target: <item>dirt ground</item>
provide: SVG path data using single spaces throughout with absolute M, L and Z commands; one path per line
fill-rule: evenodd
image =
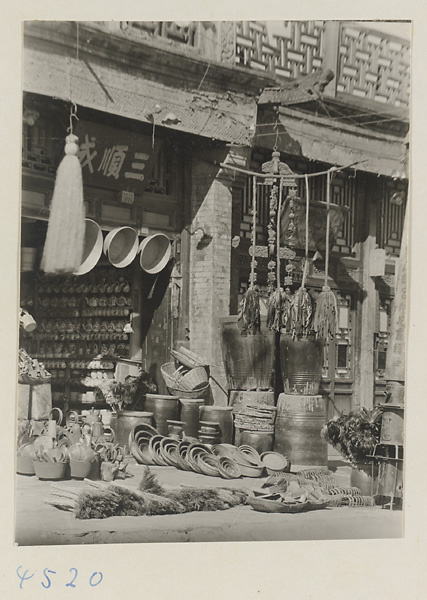
M 15 541 L 19 546 L 50 545 L 163 542 L 265 541 L 360 539 L 400 538 L 403 534 L 403 512 L 379 507 L 369 508 L 330 508 L 301 514 L 268 514 L 254 511 L 250 506 L 238 506 L 229 510 L 214 512 L 196 512 L 179 515 L 145 516 L 139 517 L 113 517 L 105 519 L 77 520 L 72 513 L 60 510 L 45 503 L 51 491 L 51 483 L 32 477 L 16 475 L 16 504 Z M 226 480 L 178 470 L 172 467 L 151 467 L 161 483 L 170 486 L 188 485 L 195 486 L 225 486 L 259 490 L 265 479 L 252 479 Z M 128 469 L 133 476 L 125 481 L 131 487 L 137 487 L 144 470 L 143 466 L 131 463 Z M 350 466 L 329 467 L 334 470 L 338 485 L 349 485 Z M 62 482 L 68 487 L 83 489 L 86 485 L 83 481 L 72 481 Z

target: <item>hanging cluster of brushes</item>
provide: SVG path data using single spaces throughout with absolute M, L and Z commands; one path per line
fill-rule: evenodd
M 250 334 L 254 334 L 260 331 L 260 304 L 259 291 L 256 285 L 256 235 L 257 213 L 257 186 L 256 177 L 253 177 L 253 197 L 252 220 L 252 249 L 251 270 L 248 289 L 244 295 L 240 304 L 238 317 L 241 322 L 242 327 L 242 331 L 246 332 Z
M 309 221 L 310 199 L 308 176 L 305 175 L 306 202 L 305 219 L 305 251 L 301 286 L 292 294 L 288 286 L 284 289 L 280 284 L 281 279 L 280 274 L 280 235 L 282 202 L 284 183 L 281 177 L 279 186 L 273 182 L 270 197 L 270 220 L 268 226 L 268 271 L 268 286 L 270 291 L 267 303 L 267 326 L 270 330 L 286 332 L 294 337 L 306 337 L 313 330 L 317 337 L 325 341 L 334 339 L 337 332 L 338 312 L 337 300 L 329 285 L 330 206 L 331 175 L 338 168 L 332 167 L 326 173 L 326 232 L 324 285 L 318 297 L 314 313 L 312 299 L 305 286 L 309 261 Z M 252 193 L 253 199 L 251 244 L 252 248 L 251 270 L 248 288 L 241 301 L 238 314 L 242 331 L 251 334 L 255 334 L 260 331 L 260 297 L 255 270 L 256 264 L 257 188 L 257 181 L 254 175 Z
M 326 240 L 325 263 L 325 274 L 324 285 L 316 303 L 316 307 L 313 314 L 313 301 L 305 286 L 306 282 L 309 260 L 309 219 L 310 197 L 308 179 L 305 175 L 306 200 L 305 223 L 305 252 L 301 285 L 292 296 L 289 288 L 283 289 L 280 285 L 280 256 L 279 233 L 282 198 L 282 185 L 280 188 L 277 219 L 277 288 L 270 293 L 268 301 L 267 325 L 271 330 L 286 332 L 294 338 L 299 337 L 305 338 L 313 330 L 317 337 L 325 341 L 334 339 L 337 331 L 338 309 L 336 297 L 328 284 L 329 270 L 330 215 L 330 189 L 332 168 L 327 173 L 327 194 Z

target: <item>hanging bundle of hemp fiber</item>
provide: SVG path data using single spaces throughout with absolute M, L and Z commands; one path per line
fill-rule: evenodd
M 77 154 L 79 149 L 77 136 L 72 133 L 71 120 L 74 113 L 70 115 L 70 134 L 66 137 L 65 154 L 59 166 L 57 171 L 49 218 L 47 234 L 42 259 L 41 267 L 44 272 L 50 274 L 55 274 L 59 273 L 68 274 L 74 273 L 81 265 L 84 245 L 85 223 L 85 210 L 83 196 L 83 189 L 82 170 Z

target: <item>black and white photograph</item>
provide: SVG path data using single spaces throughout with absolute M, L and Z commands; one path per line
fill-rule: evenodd
M 200 542 L 273 542 L 398 539 L 404 536 L 407 320 L 410 229 L 411 21 L 384 18 L 380 20 L 279 20 L 211 21 L 27 20 L 22 23 L 22 153 L 21 164 L 19 292 L 16 321 L 19 326 L 14 447 L 15 465 L 15 545 L 22 547 Z

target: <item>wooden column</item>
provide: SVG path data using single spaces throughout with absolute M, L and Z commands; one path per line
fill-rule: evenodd
M 406 316 L 407 284 L 407 217 L 406 215 L 404 224 L 400 254 L 396 264 L 395 283 L 395 293 L 392 311 L 391 320 L 390 338 L 388 347 L 385 377 L 388 382 L 399 382 L 402 386 L 405 379 L 405 364 Z M 392 398 L 392 402 L 396 400 Z
M 360 331 L 360 349 L 359 360 L 355 367 L 355 391 L 354 404 L 358 407 L 372 408 L 374 399 L 374 339 L 377 293 L 374 279 L 370 275 L 370 260 L 371 252 L 376 248 L 376 216 L 378 196 L 378 185 L 376 179 L 370 178 L 364 180 L 358 200 L 363 202 L 364 209 L 360 214 L 365 216 L 365 224 L 362 236 L 361 252 L 362 256 L 362 275 L 361 284 L 362 290 L 361 313 L 359 321 Z

